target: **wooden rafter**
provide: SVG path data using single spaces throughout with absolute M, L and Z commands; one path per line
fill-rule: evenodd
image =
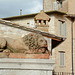
M 44 36 L 52 39 L 58 41 L 64 41 L 65 39 L 66 38 L 56 36 L 47 32 L 42 31 L 35 29 L 30 28 L 23 26 L 21 26 L 18 24 L 13 23 L 9 21 L 0 19 L 0 23 L 4 25 L 5 25 L 16 28 L 26 31 L 27 31 L 40 34 Z

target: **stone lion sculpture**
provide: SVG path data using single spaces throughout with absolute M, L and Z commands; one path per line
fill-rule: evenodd
M 14 39 L 6 37 L 7 38 L 0 37 L 0 52 L 5 52 L 18 53 L 23 53 L 27 54 L 38 53 L 49 53 L 47 46 L 48 48 L 47 43 L 47 42 L 43 37 L 42 35 L 38 34 L 31 33 L 27 35 L 26 35 L 22 38 L 18 39 Z

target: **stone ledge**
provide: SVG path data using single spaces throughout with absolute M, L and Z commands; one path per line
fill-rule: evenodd
M 41 64 L 39 63 L 45 64 L 49 64 L 53 63 L 54 64 L 55 63 L 54 59 L 50 58 L 52 59 L 25 59 L 21 58 L 23 59 L 17 58 L 19 59 L 15 58 L 0 58 L 0 63 L 3 63 L 1 62 L 6 63 L 19 63 L 17 62 L 22 63 L 29 63 L 30 62 L 35 64 L 36 63 Z
M 17 58 L 19 59 L 15 58 L 0 58 L 0 75 L 52 75 L 52 73 L 55 62 L 53 59 L 22 59 L 24 58 L 21 59 Z
M 0 53 L 0 58 L 18 58 L 31 59 L 49 59 L 50 55 L 48 54 L 30 54 L 18 53 L 10 53 L 8 57 L 6 53 Z
M 1 58 L 0 61 L 0 69 L 7 70 L 42 70 L 49 71 L 53 70 L 53 66 L 55 63 L 56 62 L 52 59 L 17 59 L 13 58 L 15 59 L 11 58 Z
M 36 27 L 49 27 L 49 25 L 36 25 Z
M 51 71 L 47 71 L 37 70 L 0 70 L 0 75 L 52 75 L 52 69 Z

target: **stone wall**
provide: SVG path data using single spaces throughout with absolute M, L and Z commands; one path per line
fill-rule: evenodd
M 53 53 L 52 57 L 55 58 L 55 62 L 56 61 L 54 70 L 57 72 L 71 72 L 72 70 L 72 64 L 71 66 L 72 62 L 72 56 L 71 58 L 72 53 L 71 55 L 72 49 L 72 43 L 71 39 L 72 41 L 71 32 L 71 21 L 63 17 L 65 16 L 58 14 L 52 14 L 54 15 L 49 15 L 51 19 L 51 21 L 49 23 L 49 28 L 44 28 L 46 29 L 40 28 L 37 29 L 46 30 L 44 31 L 48 30 L 49 33 L 54 34 L 58 36 L 64 37 L 65 36 L 61 36 L 60 33 L 59 21 L 57 20 L 62 20 L 66 22 L 67 26 L 66 29 L 67 27 L 66 31 L 67 30 L 66 40 L 57 47 L 54 49 L 53 48 Z M 28 32 L 20 30 L 19 28 L 19 30 L 12 27 L 5 26 L 0 24 L 0 36 L 4 36 L 5 37 L 9 36 L 14 37 L 12 38 L 18 37 L 18 38 L 23 36 L 28 33 Z M 75 9 L 74 11 L 75 4 L 75 0 L 65 0 L 63 3 L 63 4 L 62 8 L 59 8 L 60 11 L 67 12 L 70 14 L 75 14 Z M 11 21 L 19 24 L 24 26 L 24 25 L 29 27 L 30 23 L 30 21 L 34 22 L 34 16 L 32 17 L 28 17 L 17 19 L 19 18 L 10 20 Z M 44 0 L 44 11 L 52 11 L 53 9 L 53 2 L 57 0 Z M 1 68 L 3 70 L 0 70 L 1 75 L 3 73 L 5 74 L 3 75 L 7 74 L 6 75 L 13 73 L 11 74 L 15 75 L 15 73 L 17 74 L 24 73 L 24 70 L 20 71 L 21 70 L 11 70 L 11 72 L 8 68 L 7 73 L 5 69 L 4 70 Z M 65 64 L 64 66 L 60 66 L 60 62 L 59 64 L 60 58 L 60 51 L 64 51 L 65 53 Z M 40 72 L 42 71 L 34 71 L 34 74 L 38 73 L 36 74 L 41 75 L 41 74 L 43 75 L 47 73 L 47 74 L 49 73 L 49 75 L 50 75 L 50 73 L 47 71 L 48 72 L 44 71 Z M 74 68 L 75 66 L 75 43 L 74 45 Z M 28 71 L 27 69 L 27 75 L 29 71 L 30 72 L 31 72 L 32 74 L 33 69 Z M 74 44 L 75 42 L 75 37 L 74 39 Z M 49 67 L 50 67 L 50 65 L 46 65 Z M 19 67 L 21 64 L 20 62 L 20 64 Z M 2 65 L 1 63 L 0 65 Z M 59 5 L 60 7 L 60 4 Z
M 75 10 L 74 9 L 75 8 L 75 0 L 65 0 L 62 2 L 62 7 L 60 3 L 59 2 L 57 8 L 55 7 L 57 11 L 65 12 L 69 14 L 75 14 Z M 52 11 L 52 10 L 56 10 L 54 8 L 55 5 L 54 5 L 54 2 L 56 2 L 56 0 L 44 0 L 44 11 Z M 58 10 L 57 9 L 58 9 Z
M 55 70 L 57 72 L 71 72 L 72 71 L 71 67 L 72 69 L 72 64 L 71 60 L 72 62 L 71 55 L 72 47 L 72 43 L 71 38 L 72 40 L 71 33 L 71 21 L 64 17 L 60 15 L 55 15 L 55 24 L 54 22 L 55 28 L 55 34 L 62 37 L 66 37 L 66 40 L 54 49 L 55 51 L 55 61 L 56 59 Z M 60 26 L 59 20 L 62 20 L 66 22 L 66 36 L 61 36 L 60 33 L 60 28 L 59 24 Z M 64 54 L 64 59 L 65 57 L 64 62 L 64 66 L 61 66 L 60 63 L 60 51 L 66 52 Z
M 44 2 L 44 11 L 52 11 L 53 9 L 53 2 L 56 0 L 43 0 Z
M 12 27 L 7 26 L 2 24 L 0 24 L 0 36 L 3 37 L 1 36 L 6 37 L 15 38 L 19 38 L 23 37 L 23 36 L 28 34 L 29 33 L 31 32 L 23 31 L 23 30 Z
M 34 21 L 34 16 L 30 16 L 32 17 L 26 17 L 14 19 L 9 20 L 22 26 L 32 27 L 31 26 L 31 24 L 35 24 Z
M 0 75 L 52 75 L 53 68 L 55 61 L 52 59 L 17 59 L 3 58 L 5 59 L 0 59 Z
M 55 71 L 58 72 L 60 71 L 60 72 L 71 72 L 72 71 L 72 65 L 71 66 L 72 62 L 71 62 L 72 59 L 71 59 L 71 51 L 72 51 L 72 41 L 71 40 L 73 38 L 71 37 L 71 21 L 66 18 L 63 15 L 60 14 L 53 14 L 53 15 L 50 14 L 49 16 L 50 16 L 51 19 L 49 23 L 48 31 L 49 33 L 57 35 L 57 36 L 65 37 L 65 36 L 62 36 L 60 35 L 60 26 L 59 25 L 60 25 L 59 20 L 61 20 L 66 22 L 67 27 L 66 27 L 67 29 L 66 29 L 66 33 L 68 34 L 66 35 L 66 40 L 57 47 L 55 49 L 53 49 L 53 55 L 52 56 L 53 58 L 55 58 L 56 61 L 56 64 L 55 64 Z M 12 22 L 19 23 L 21 25 L 22 24 L 24 26 L 25 25 L 25 26 L 28 25 L 26 24 L 27 22 L 33 21 L 34 17 L 32 19 L 30 18 L 29 19 L 27 18 L 27 21 L 25 17 L 24 19 L 18 19 L 16 20 L 15 18 L 14 20 L 11 20 Z M 60 66 L 59 60 L 60 61 L 60 58 L 59 58 L 60 57 L 60 51 L 64 51 L 65 52 L 65 65 L 64 66 Z M 3 33 L 4 31 L 2 32 L 2 30 L 1 31 L 2 33 L 0 34 L 2 36 L 2 34 L 5 36 L 4 33 Z M 5 30 L 5 34 L 8 32 L 6 31 L 6 27 L 3 30 Z M 13 31 L 15 28 L 14 29 L 12 28 L 12 29 L 10 29 L 10 26 L 9 29 Z M 22 33 L 20 32 L 22 37 L 23 30 Z M 2 25 L 0 25 L 1 26 L 1 29 L 2 29 Z M 42 29 L 44 30 L 43 28 Z M 16 33 L 19 34 L 19 33 Z M 75 40 L 74 41 L 75 42 Z M 20 21 L 20 22 L 19 22 Z M 26 25 L 25 25 L 26 24 Z M 12 33 L 12 32 L 11 32 Z M 13 36 L 12 36 L 13 37 Z M 75 45 L 75 44 L 74 44 Z M 75 52 L 74 52 L 75 53 Z M 75 57 L 75 56 L 74 56 Z M 75 59 L 74 59 L 75 60 Z M 75 63 L 75 62 L 74 63 Z
M 75 14 L 75 9 L 74 11 L 75 5 L 75 0 L 67 0 L 69 1 L 68 4 L 68 14 Z
M 62 7 L 60 3 L 58 5 L 58 11 L 60 11 L 66 13 L 68 12 L 68 0 L 64 0 L 62 3 Z
M 44 11 L 55 11 L 53 10 L 57 11 L 55 10 L 63 12 L 68 12 L 68 0 L 63 1 L 62 4 L 62 6 L 60 3 L 56 3 L 56 0 L 44 0 Z

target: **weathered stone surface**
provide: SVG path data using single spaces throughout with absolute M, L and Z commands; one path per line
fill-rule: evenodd
M 18 53 L 12 53 L 6 52 L 8 53 L 0 53 L 0 58 L 19 58 L 24 59 L 22 58 L 27 59 L 49 59 L 50 57 L 50 55 L 48 54 L 30 54 Z
M 55 62 L 53 59 L 14 59 L 10 58 L 12 59 L 6 58 L 2 59 L 0 59 L 0 75 L 52 75 L 53 67 L 53 66 Z
M 7 54 L 5 53 L 0 53 L 0 58 L 8 58 Z
M 48 48 L 47 43 L 47 41 L 39 34 L 35 34 L 31 33 L 27 35 L 22 38 L 18 39 L 6 38 L 2 38 L 1 36 L 0 41 L 0 50 L 1 48 L 2 52 L 6 52 L 9 53 L 9 51 L 13 53 L 23 53 L 28 54 L 32 54 L 36 53 L 34 54 L 39 53 L 49 53 L 47 46 Z M 5 50 L 2 50 L 3 49 Z M 7 49 L 7 50 L 6 51 L 6 49 Z
M 49 59 L 50 57 L 50 55 L 48 54 L 30 54 L 18 53 L 10 53 L 9 58 L 18 58 L 31 59 Z
M 6 40 L 4 38 L 0 38 L 0 49 L 1 49 L 5 48 L 6 44 Z

